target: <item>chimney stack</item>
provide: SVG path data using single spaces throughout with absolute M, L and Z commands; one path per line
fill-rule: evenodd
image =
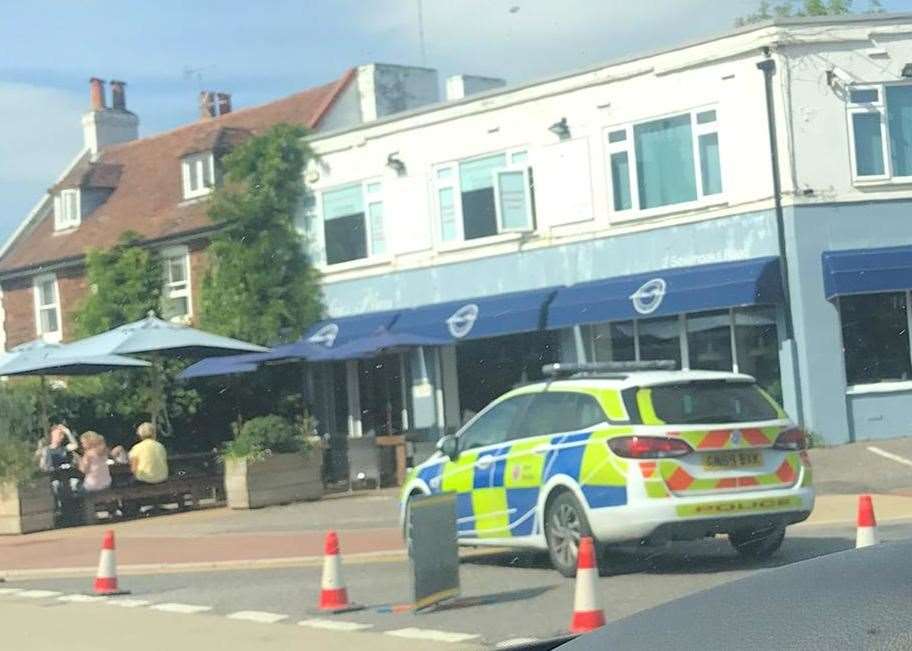
M 215 117 L 216 113 L 215 98 L 213 93 L 209 91 L 200 91 L 199 97 L 200 119 L 207 119 Z
M 125 90 L 126 82 L 116 80 L 112 80 L 109 82 L 111 90 L 112 107 L 114 110 L 127 111 L 126 107 Z
M 227 114 L 231 112 L 231 95 L 226 93 L 217 93 L 217 99 L 218 115 L 223 115 Z
M 90 79 L 90 103 L 92 111 L 102 111 L 106 108 L 105 101 L 105 90 L 104 86 L 105 82 L 98 78 L 94 77 Z

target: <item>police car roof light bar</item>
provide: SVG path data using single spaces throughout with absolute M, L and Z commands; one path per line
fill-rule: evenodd
M 557 363 L 547 364 L 542 367 L 542 374 L 547 377 L 567 377 L 577 375 L 597 375 L 622 374 L 639 371 L 674 370 L 678 367 L 674 360 L 650 360 L 648 361 L 630 361 L 583 363 Z

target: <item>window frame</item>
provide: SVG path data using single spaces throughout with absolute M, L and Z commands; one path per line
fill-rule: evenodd
M 318 268 L 332 271 L 379 262 L 389 261 L 391 257 L 388 221 L 385 206 L 385 190 L 383 177 L 378 176 L 342 183 L 311 191 L 314 197 L 313 211 L 319 226 L 319 237 L 322 243 L 322 253 Z M 328 259 L 328 246 L 325 225 L 326 221 L 323 207 L 325 194 L 356 185 L 360 185 L 362 199 L 366 257 L 329 264 Z M 373 225 L 369 207 L 375 204 L 381 205 L 381 217 L 384 251 L 379 253 L 374 250 Z M 371 186 L 380 186 L 372 191 Z
M 181 160 L 181 166 L 183 193 L 184 199 L 190 199 L 205 196 L 211 193 L 215 185 L 215 162 L 213 152 L 208 151 L 186 155 Z M 196 167 L 197 178 L 201 180 L 200 186 L 194 190 L 191 184 L 191 167 Z M 206 178 L 206 162 L 208 162 L 208 169 L 210 177 Z
M 899 386 L 905 388 L 912 386 L 912 380 L 893 379 L 870 382 L 856 383 L 849 383 L 848 378 L 845 354 L 846 349 L 843 329 L 842 304 L 843 296 L 836 298 L 836 306 L 839 319 L 839 333 L 841 348 L 843 352 L 842 358 L 843 372 L 847 394 L 864 393 L 868 391 Z M 905 299 L 906 313 L 906 333 L 909 340 L 910 356 L 910 364 L 912 364 L 912 324 L 912 290 L 898 290 L 886 292 L 870 292 L 870 294 L 881 294 L 902 293 Z M 867 294 L 855 294 L 849 296 L 866 295 Z
M 79 188 L 68 188 L 60 191 L 55 199 L 54 212 L 54 231 L 62 231 L 78 227 L 81 223 L 81 193 Z M 74 214 L 69 214 L 67 208 L 68 198 L 73 198 Z
M 193 308 L 190 252 L 188 246 L 182 245 L 163 249 L 160 254 L 162 265 L 163 274 L 162 297 L 163 301 L 186 298 L 187 302 L 187 313 L 182 315 L 174 315 L 168 318 L 173 323 L 189 323 L 193 317 L 194 312 Z M 185 280 L 173 282 L 170 277 L 171 267 L 171 261 L 180 258 L 184 266 Z M 182 284 L 186 286 L 182 289 L 176 289 L 172 286 Z
M 521 233 L 534 233 L 537 228 L 534 203 L 535 199 L 531 185 L 533 176 L 532 163 L 529 145 L 524 145 L 504 149 L 500 149 L 431 165 L 432 208 L 434 240 L 439 250 L 459 249 L 493 241 L 506 235 Z M 491 235 L 467 240 L 465 236 L 465 220 L 463 209 L 459 168 L 461 164 L 501 154 L 505 155 L 506 165 L 492 172 L 497 232 Z M 504 172 L 522 172 L 525 192 L 528 228 L 503 228 L 500 201 L 499 175 Z M 450 239 L 444 239 L 443 234 L 440 195 L 441 191 L 450 189 L 453 196 L 453 210 L 455 222 L 455 236 Z M 514 162 L 514 157 L 523 155 L 523 161 Z M 441 179 L 440 173 L 449 171 L 447 178 Z
M 850 164 L 853 183 L 879 182 L 904 179 L 912 179 L 912 177 L 892 177 L 892 156 L 887 117 L 887 109 L 885 97 L 885 84 L 865 84 L 857 86 L 851 86 L 846 100 L 846 120 L 850 146 Z M 854 115 L 865 115 L 873 113 L 878 114 L 880 123 L 881 149 L 884 173 L 877 175 L 859 175 L 856 144 L 856 137 L 854 125 Z M 856 90 L 876 90 L 879 98 L 874 102 L 852 102 L 850 93 Z
M 61 341 L 63 336 L 62 309 L 58 280 L 56 274 L 48 273 L 34 277 L 32 281 L 35 327 L 37 337 L 49 343 L 57 343 Z M 43 311 L 53 310 L 56 314 L 57 329 L 44 331 L 41 316 Z M 42 303 L 41 286 L 51 280 L 54 288 L 54 303 Z
M 726 191 L 728 186 L 725 176 L 725 155 L 724 140 L 721 136 L 723 129 L 723 122 L 718 103 L 714 103 L 654 116 L 634 121 L 608 125 L 602 128 L 601 142 L 604 149 L 604 160 L 609 211 L 614 221 L 637 219 L 675 212 L 680 212 L 727 203 Z M 686 115 L 690 117 L 692 161 L 694 166 L 695 200 L 673 203 L 642 209 L 639 189 L 639 179 L 634 130 L 637 126 L 675 117 Z M 721 186 L 721 192 L 704 195 L 703 188 L 704 184 L 699 145 L 700 136 L 717 133 Z M 612 174 L 611 157 L 618 153 L 627 153 L 630 208 L 617 210 L 614 201 L 616 191 Z M 700 124 L 696 116 L 710 111 L 715 112 L 715 120 Z M 609 142 L 610 135 L 622 131 L 625 135 L 624 139 L 616 142 Z

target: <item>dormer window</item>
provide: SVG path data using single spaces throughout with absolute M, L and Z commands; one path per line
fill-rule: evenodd
M 80 191 L 77 189 L 66 189 L 61 191 L 55 198 L 54 217 L 55 230 L 58 231 L 77 227 L 80 223 L 81 219 L 80 200 Z
M 211 152 L 203 152 L 183 157 L 182 162 L 183 196 L 187 199 L 204 196 L 210 193 L 215 184 L 213 156 Z

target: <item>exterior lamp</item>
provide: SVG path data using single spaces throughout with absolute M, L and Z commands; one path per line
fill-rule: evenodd
M 401 176 L 405 174 L 406 170 L 406 165 L 398 156 L 398 152 L 389 153 L 386 164 L 386 166 L 395 171 L 397 175 Z
M 558 136 L 562 140 L 566 139 L 570 137 L 570 131 L 566 117 L 562 117 L 559 121 L 548 127 L 548 130 Z
M 912 78 L 912 63 L 906 63 L 903 67 L 900 75 L 904 78 Z

